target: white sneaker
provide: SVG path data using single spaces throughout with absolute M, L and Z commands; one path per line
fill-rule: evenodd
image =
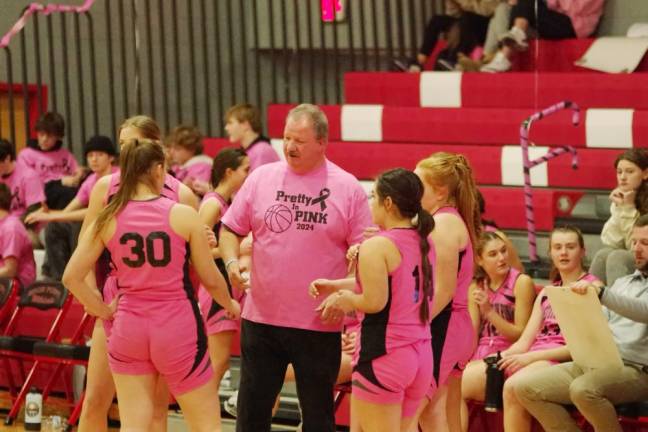
M 236 418 L 237 416 L 237 406 L 238 390 L 237 390 L 233 392 L 233 393 L 228 399 L 223 402 L 223 407 L 226 412 L 232 416 Z
M 524 51 L 528 49 L 527 35 L 526 32 L 519 28 L 520 27 L 513 26 L 507 33 L 503 34 L 500 38 L 501 41 L 506 40 L 512 40 L 515 44 L 515 48 L 521 51 Z
M 480 69 L 480 71 L 485 72 L 494 73 L 501 72 L 505 72 L 511 69 L 511 64 L 510 60 L 506 57 L 502 51 L 498 51 L 493 59 L 487 64 L 483 65 Z

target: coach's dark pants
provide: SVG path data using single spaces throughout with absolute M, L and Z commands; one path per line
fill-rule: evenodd
M 301 408 L 304 432 L 335 432 L 335 424 L 333 401 L 333 390 L 339 370 L 341 354 L 341 333 L 329 333 L 261 324 L 242 319 L 241 340 L 241 377 L 237 403 L 237 432 L 262 432 L 271 430 L 272 410 L 276 397 L 281 389 L 288 364 L 292 364 L 295 371 L 297 390 Z

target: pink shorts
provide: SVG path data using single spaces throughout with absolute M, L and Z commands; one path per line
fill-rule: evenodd
M 240 327 L 240 319 L 231 319 L 226 316 L 226 311 L 217 303 L 213 299 L 206 289 L 201 284 L 198 295 L 200 308 L 207 330 L 207 334 L 210 335 L 228 331 L 239 331 Z M 240 304 L 242 310 L 246 294 L 234 288 L 232 290 L 234 297 Z
M 195 389 L 207 383 L 213 375 L 207 347 L 207 337 L 203 321 L 196 300 L 179 300 L 144 302 L 124 296 L 121 300 L 112 327 L 112 331 L 108 342 L 109 364 L 113 373 L 129 375 L 144 375 L 159 372 L 165 379 L 172 394 L 176 396 Z
M 118 291 L 117 279 L 113 276 L 108 276 L 105 281 L 102 292 L 103 296 L 103 299 L 106 304 L 110 304 L 117 295 Z M 107 338 L 111 335 L 113 321 L 102 320 L 103 326 Z
M 490 355 L 494 355 L 499 351 L 503 351 L 507 349 L 511 346 L 511 342 L 501 340 L 497 340 L 492 342 L 487 340 L 485 343 L 480 342 L 477 347 L 471 360 L 480 360 Z
M 426 395 L 431 399 L 438 388 L 446 384 L 448 379 L 452 375 L 460 375 L 472 357 L 475 349 L 475 337 L 471 319 L 467 309 L 453 310 L 447 308 L 438 315 L 431 324 L 433 356 L 434 360 L 434 382 Z
M 432 380 L 432 355 L 431 344 L 427 339 L 413 344 L 398 348 L 387 354 L 370 361 L 362 362 L 355 365 L 352 375 L 352 395 L 361 400 L 377 404 L 402 404 L 402 417 L 411 417 L 415 414 L 420 402 L 424 398 Z

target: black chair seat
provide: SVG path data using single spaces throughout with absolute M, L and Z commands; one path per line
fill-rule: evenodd
M 33 352 L 34 345 L 42 340 L 42 339 L 30 337 L 26 337 L 4 336 L 0 336 L 0 350 L 12 351 L 21 353 L 30 354 Z
M 90 351 L 90 347 L 86 346 L 70 344 L 51 343 L 45 342 L 37 342 L 33 348 L 33 354 L 36 356 L 50 357 L 63 359 L 78 360 L 88 360 Z
M 636 418 L 637 417 L 648 417 L 648 401 L 641 401 L 637 402 L 622 404 L 615 406 L 618 415 L 620 416 Z

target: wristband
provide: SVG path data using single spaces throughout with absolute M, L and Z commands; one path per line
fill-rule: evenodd
M 231 258 L 233 259 L 229 259 L 225 264 L 225 269 L 228 270 L 230 265 L 235 262 L 238 262 L 238 259 L 236 258 Z

